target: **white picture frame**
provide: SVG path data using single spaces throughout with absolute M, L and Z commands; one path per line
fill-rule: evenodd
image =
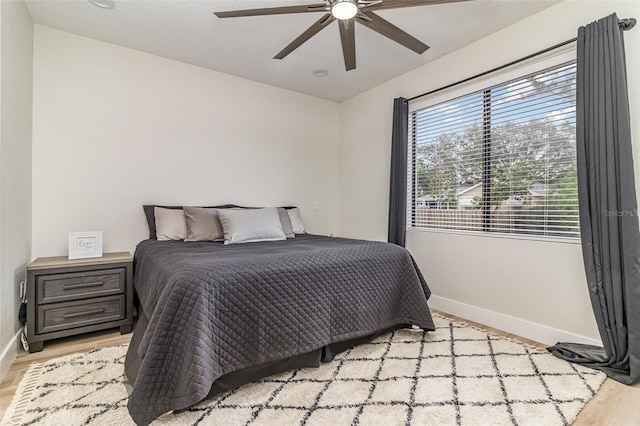
M 88 232 L 69 232 L 69 248 L 68 259 L 74 259 L 91 258 L 102 257 L 102 231 L 92 231 Z

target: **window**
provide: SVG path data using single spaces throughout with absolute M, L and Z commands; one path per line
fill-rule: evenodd
M 433 228 L 485 232 L 561 237 L 579 237 L 575 128 L 575 62 L 571 61 L 455 97 L 411 108 L 409 119 L 409 166 L 408 223 L 415 228 Z

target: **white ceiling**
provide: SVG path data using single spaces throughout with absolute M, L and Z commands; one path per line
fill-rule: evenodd
M 345 71 L 337 22 L 332 23 L 283 60 L 271 58 L 320 17 L 322 13 L 308 13 L 220 19 L 213 15 L 214 11 L 234 10 L 278 6 L 322 3 L 317 0 L 115 0 L 115 9 L 101 9 L 84 0 L 25 0 L 35 23 L 161 56 L 338 102 L 344 100 L 510 25 L 559 2 L 555 0 L 477 0 L 455 3 L 378 11 L 379 15 L 430 46 L 429 50 L 419 55 L 361 25 L 355 25 L 357 70 Z M 314 69 L 327 69 L 330 73 L 322 78 L 311 75 Z

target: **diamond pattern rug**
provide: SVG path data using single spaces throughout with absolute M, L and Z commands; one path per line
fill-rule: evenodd
M 168 413 L 153 423 L 159 425 L 358 425 L 567 425 L 574 421 L 582 407 L 593 397 L 606 377 L 603 373 L 565 362 L 538 348 L 528 346 L 435 314 L 436 332 L 425 333 L 418 329 L 399 330 L 342 353 L 333 361 L 316 368 L 303 369 L 279 374 L 214 397 L 178 414 Z M 75 425 L 85 424 L 108 425 L 133 425 L 126 408 L 127 390 L 123 381 L 123 368 L 126 346 L 117 346 L 64 357 L 31 367 L 6 414 L 2 424 Z

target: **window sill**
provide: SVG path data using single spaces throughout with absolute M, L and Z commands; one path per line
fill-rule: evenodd
M 476 237 L 483 237 L 505 239 L 531 241 L 536 241 L 548 243 L 581 244 L 581 239 L 573 237 L 564 237 L 550 236 L 532 235 L 512 234 L 493 232 L 471 231 L 449 229 L 406 227 L 406 231 L 411 232 L 447 234 Z

